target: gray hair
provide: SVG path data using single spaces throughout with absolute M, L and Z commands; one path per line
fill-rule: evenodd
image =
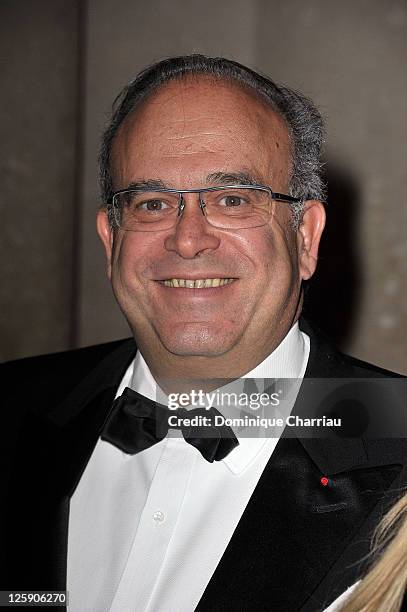
M 322 117 L 312 101 L 299 92 L 281 85 L 241 64 L 224 58 L 214 58 L 195 54 L 165 59 L 148 67 L 138 74 L 122 91 L 115 100 L 111 120 L 103 135 L 99 157 L 100 171 L 100 181 L 102 200 L 107 207 L 110 220 L 113 226 L 113 212 L 110 204 L 113 191 L 113 185 L 111 173 L 111 151 L 114 138 L 123 121 L 139 104 L 160 87 L 169 81 L 190 76 L 208 75 L 216 79 L 233 81 L 252 89 L 270 105 L 272 109 L 285 119 L 292 140 L 292 169 L 289 187 L 291 195 L 304 201 L 310 199 L 325 200 L 325 186 L 321 175 L 322 171 L 321 153 L 324 136 L 324 129 Z M 297 228 L 301 217 L 303 203 L 293 203 L 293 225 Z

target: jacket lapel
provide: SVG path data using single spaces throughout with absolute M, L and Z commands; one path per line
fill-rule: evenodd
M 358 536 L 360 529 L 379 500 L 383 491 L 388 490 L 400 471 L 400 466 L 387 466 L 370 469 L 349 469 L 345 472 L 332 474 L 321 472 L 299 441 L 293 438 L 281 438 L 259 482 L 220 562 L 197 608 L 199 612 L 215 609 L 243 609 L 248 611 L 269 610 L 287 612 L 300 610 L 313 593 L 338 558 Z M 332 479 L 333 486 L 322 487 L 320 480 L 323 473 Z
M 5 537 L 4 552 L 7 563 L 7 589 L 39 590 L 66 589 L 66 571 L 69 507 L 69 500 L 84 470 L 99 436 L 99 432 L 110 409 L 119 383 L 136 352 L 134 341 L 125 341 L 119 348 L 109 355 L 55 408 L 47 398 L 36 413 L 30 412 L 20 432 L 16 449 L 24 449 L 14 457 L 10 482 L 8 512 L 5 523 L 11 526 Z M 53 397 L 52 386 L 49 395 Z

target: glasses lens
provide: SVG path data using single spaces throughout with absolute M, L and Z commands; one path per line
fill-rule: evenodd
M 269 221 L 271 200 L 269 193 L 265 190 L 250 188 L 229 188 L 212 191 L 202 193 L 202 199 L 205 204 L 205 213 L 209 222 L 216 227 L 235 229 L 241 229 L 265 225 Z
M 201 200 L 204 204 L 204 213 L 207 220 L 212 226 L 228 229 L 241 229 L 265 225 L 269 221 L 271 210 L 271 198 L 268 191 L 249 187 L 226 188 L 201 192 Z M 157 191 L 142 192 L 129 190 L 115 195 L 113 199 L 113 205 L 116 221 L 122 229 L 132 231 L 154 231 L 171 228 L 176 224 L 178 216 L 180 200 L 180 193 L 168 193 Z
M 172 227 L 175 223 L 179 205 L 179 194 L 156 192 L 148 192 L 128 191 L 122 193 L 116 194 L 113 199 L 113 206 L 117 212 L 116 217 L 122 229 L 133 231 L 155 231 Z

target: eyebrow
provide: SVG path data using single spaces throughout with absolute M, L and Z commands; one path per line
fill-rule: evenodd
M 165 189 L 169 187 L 161 180 L 159 179 L 148 179 L 143 181 L 131 181 L 125 189 L 132 190 L 146 190 Z
M 210 173 L 206 178 L 206 183 L 210 185 L 226 185 L 230 184 L 249 185 L 259 185 L 259 180 L 249 173 L 244 171 L 228 172 L 217 171 L 219 172 Z M 165 183 L 160 179 L 146 179 L 148 180 L 136 181 L 131 181 L 125 189 L 138 190 L 149 190 L 173 188 L 172 186 Z
M 239 172 L 217 172 L 207 175 L 206 179 L 208 183 L 214 184 L 225 185 L 229 184 L 252 185 L 258 185 L 260 181 L 248 172 L 241 171 Z

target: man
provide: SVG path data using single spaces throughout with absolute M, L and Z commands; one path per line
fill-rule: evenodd
M 321 610 L 360 576 L 359 561 L 366 552 L 369 538 L 383 510 L 382 495 L 400 486 L 405 454 L 404 446 L 351 439 L 241 438 L 229 433 L 227 450 L 219 446 L 205 456 L 202 440 L 165 435 L 155 439 L 145 422 L 156 417 L 141 396 L 155 400 L 157 387 L 169 396 L 174 390 L 191 391 L 196 381 L 210 390 L 213 379 L 365 378 L 387 375 L 382 371 L 339 354 L 300 317 L 303 300 L 303 283 L 314 274 L 325 219 L 320 164 L 322 127 L 319 115 L 308 99 L 229 60 L 191 56 L 165 60 L 142 72 L 124 91 L 103 141 L 101 159 L 103 202 L 96 223 L 106 252 L 108 273 L 117 300 L 131 328 L 134 339 L 6 365 L 9 417 L 4 447 L 8 497 L 3 525 L 4 590 L 68 589 L 71 609 L 103 611 Z M 137 435 L 128 435 L 136 420 Z

